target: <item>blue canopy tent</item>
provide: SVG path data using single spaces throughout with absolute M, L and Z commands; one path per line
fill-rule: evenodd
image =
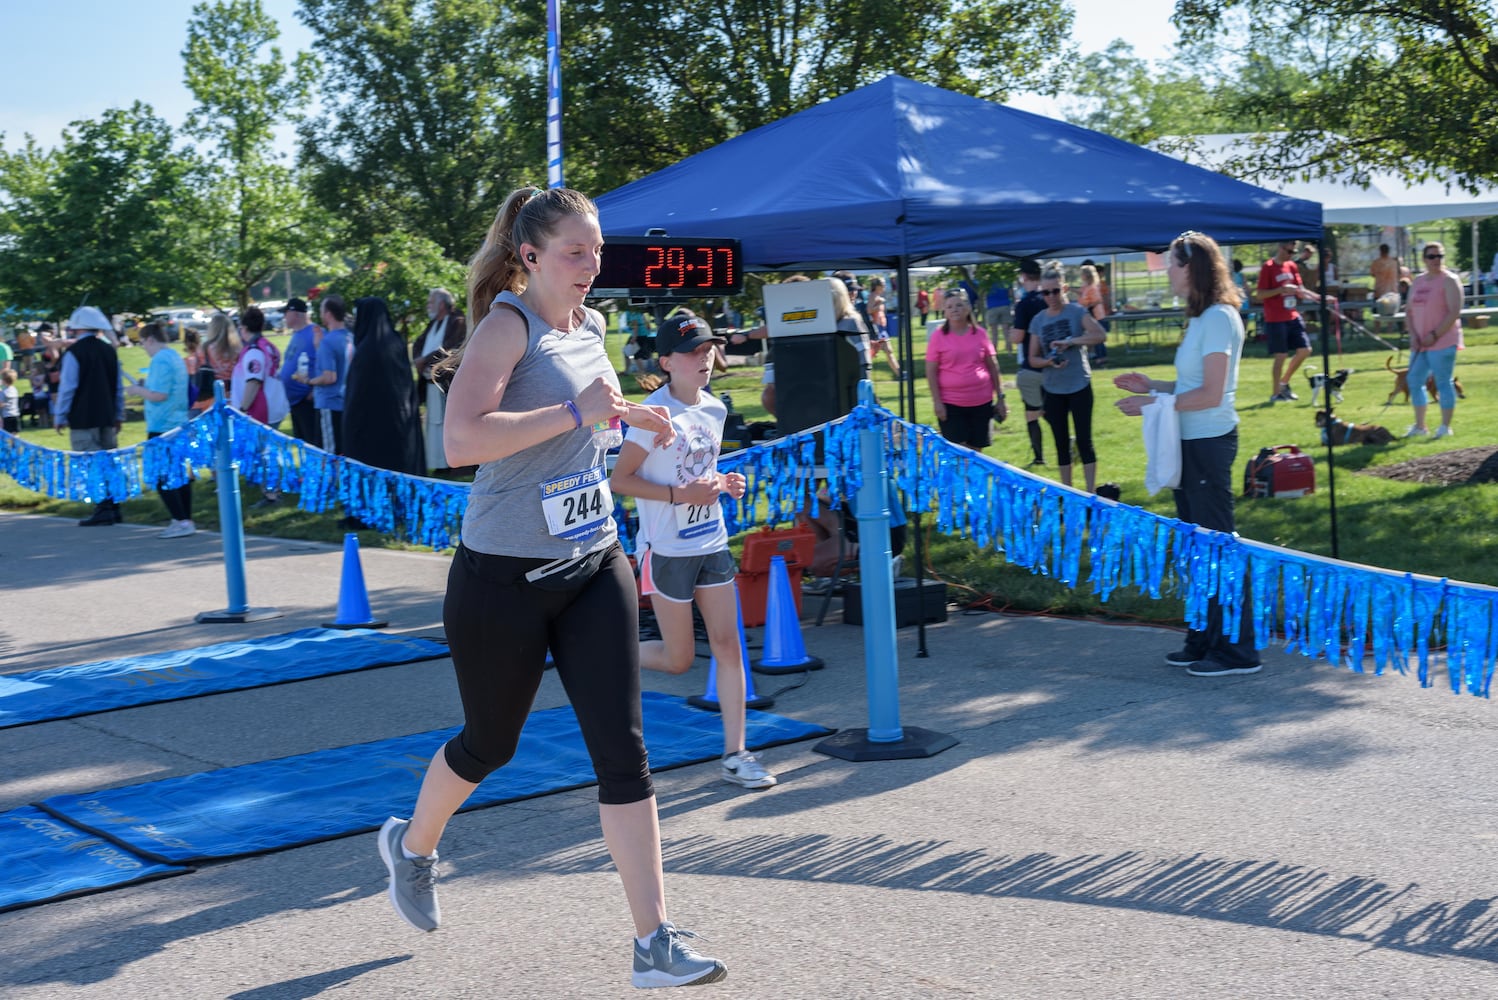
M 745 266 L 764 270 L 955 263 L 988 259 L 1160 249 L 1184 229 L 1199 229 L 1223 243 L 1258 243 L 1290 238 L 1321 238 L 1320 205 L 1254 186 L 1093 131 L 893 75 L 875 83 L 741 135 L 598 198 L 604 234 L 641 235 L 653 227 L 681 237 L 727 237 L 742 240 Z
M 744 267 L 753 270 L 824 269 L 842 267 L 898 267 L 902 367 L 914 371 L 908 271 L 914 265 L 1161 249 L 1184 229 L 1202 230 L 1225 244 L 1322 237 L 1321 205 L 1251 185 L 1107 135 L 894 75 L 720 144 L 597 198 L 602 230 L 607 235 L 641 235 L 658 228 L 673 237 L 737 238 L 742 242 Z M 902 416 L 916 412 L 913 380 L 899 402 Z M 925 648 L 924 615 L 919 627 L 922 656 Z

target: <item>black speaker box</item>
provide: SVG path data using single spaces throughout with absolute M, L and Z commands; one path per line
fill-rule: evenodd
M 917 600 L 922 600 L 926 622 L 945 622 L 947 618 L 947 588 L 945 583 L 929 579 L 923 580 L 923 586 L 918 594 L 915 579 L 910 577 L 895 578 L 893 587 L 895 604 L 896 627 L 901 628 L 917 624 L 921 618 Z M 860 583 L 845 583 L 843 594 L 843 620 L 844 624 L 863 625 L 863 613 Z
M 773 352 L 775 371 L 775 398 L 778 435 L 783 437 L 812 426 L 846 415 L 857 403 L 857 384 L 864 376 L 863 359 L 860 351 L 842 334 L 816 334 L 775 338 Z

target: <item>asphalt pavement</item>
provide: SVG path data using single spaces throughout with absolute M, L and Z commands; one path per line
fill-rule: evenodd
M 929 759 L 854 763 L 819 754 L 811 741 L 764 752 L 781 785 L 759 793 L 725 785 L 711 763 L 657 775 L 671 917 L 730 967 L 711 995 L 752 998 L 1473 998 L 1498 996 L 1498 788 L 1490 774 L 1496 706 L 1403 677 L 1362 675 L 1271 648 L 1260 675 L 1197 679 L 1161 660 L 1181 639 L 1166 629 L 957 611 L 927 632 L 928 657 L 918 657 L 915 629 L 899 630 L 901 722 L 956 736 L 957 746 Z M 628 911 L 600 840 L 593 788 L 459 814 L 441 844 L 443 927 L 430 935 L 411 930 L 391 913 L 373 836 L 365 834 L 261 856 L 203 865 L 192 874 L 0 914 L 0 993 L 9 998 L 616 997 L 631 995 Z M 249 602 L 282 610 L 283 617 L 248 625 L 195 625 L 193 615 L 228 603 L 218 534 L 164 541 L 144 525 L 80 528 L 72 520 L 0 513 L 0 674 L 171 650 L 316 626 L 335 613 L 344 555 L 338 546 L 262 538 L 247 539 Z M 461 721 L 449 662 L 437 660 L 0 730 L 0 811 L 44 799 L 434 729 Z M 773 712 L 837 728 L 868 726 L 862 631 L 833 613 L 821 628 L 804 621 L 805 645 L 828 665 L 777 697 Z M 395 632 L 440 637 L 446 557 L 366 548 L 360 558 L 372 608 Z M 686 696 L 703 691 L 706 659 L 681 678 L 647 673 L 645 687 Z M 536 707 L 564 704 L 559 684 L 548 674 Z M 802 678 L 756 676 L 762 694 Z

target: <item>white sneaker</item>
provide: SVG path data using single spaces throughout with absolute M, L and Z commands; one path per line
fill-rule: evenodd
M 1456 436 L 1454 430 L 1448 425 L 1442 424 L 1436 431 L 1433 436 L 1437 439 Z
M 166 539 L 188 537 L 196 534 L 196 528 L 194 522 L 190 520 L 174 522 L 161 532 L 159 537 Z
M 1403 436 L 1405 439 L 1420 437 L 1427 437 L 1431 435 L 1428 429 L 1415 425 L 1411 425 Z
M 771 787 L 777 784 L 777 778 L 763 766 L 751 752 L 739 751 L 722 758 L 721 771 L 723 780 L 746 788 L 759 789 Z

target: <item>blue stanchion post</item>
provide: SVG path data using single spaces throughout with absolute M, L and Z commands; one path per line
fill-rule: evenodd
M 866 680 L 870 724 L 868 729 L 846 729 L 818 744 L 816 749 L 832 756 L 855 761 L 928 757 L 956 745 L 957 740 L 949 735 L 900 725 L 897 647 L 887 477 L 883 444 L 878 426 L 864 426 L 859 432 L 861 482 L 855 511 L 859 529 L 859 557 L 866 668 Z M 858 391 L 860 406 L 871 408 L 875 404 L 872 382 L 863 380 Z
M 200 623 L 243 623 L 281 617 L 279 609 L 249 607 L 245 570 L 245 551 L 238 471 L 232 457 L 233 425 L 228 415 L 222 382 L 214 381 L 214 418 L 220 422 L 215 457 L 215 474 L 226 579 L 228 607 L 217 611 L 199 613 L 195 620 Z
M 855 511 L 859 530 L 859 557 L 869 719 L 868 739 L 873 742 L 899 742 L 903 737 L 899 710 L 897 645 L 887 484 L 883 450 L 877 429 L 866 427 L 860 430 L 860 463 L 862 478 Z M 860 403 L 873 403 L 872 394 L 865 398 L 863 390 L 872 388 L 867 381 L 860 385 Z

